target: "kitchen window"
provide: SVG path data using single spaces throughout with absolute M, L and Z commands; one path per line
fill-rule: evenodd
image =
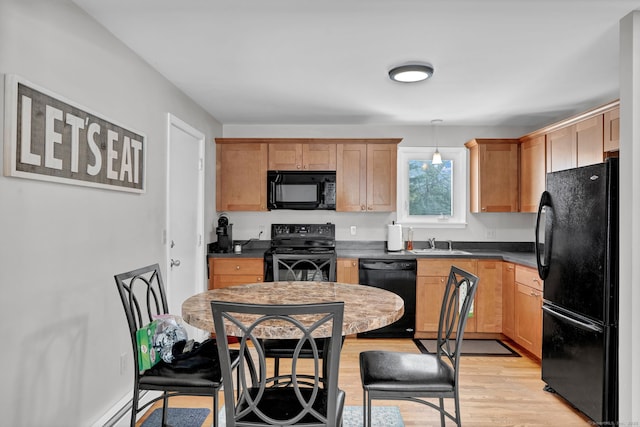
M 404 225 L 411 225 L 444 228 L 462 228 L 466 226 L 467 174 L 466 148 L 439 147 L 443 162 L 440 166 L 432 164 L 431 160 L 435 147 L 398 147 L 398 216 L 397 221 Z

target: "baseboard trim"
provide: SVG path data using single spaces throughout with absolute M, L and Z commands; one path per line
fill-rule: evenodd
M 114 405 L 99 419 L 91 427 L 127 427 L 130 423 L 130 413 L 132 406 L 132 401 L 131 392 L 129 392 Z M 140 406 L 142 406 L 156 398 L 162 395 L 160 391 L 141 391 Z M 145 411 L 138 415 L 137 419 L 139 419 L 147 412 Z

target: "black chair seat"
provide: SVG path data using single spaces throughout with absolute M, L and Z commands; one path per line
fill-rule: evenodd
M 141 388 L 154 389 L 150 387 L 158 387 L 161 389 L 171 386 L 176 390 L 183 387 L 187 389 L 196 388 L 220 388 L 222 384 L 222 376 L 219 359 L 196 358 L 201 360 L 194 361 L 193 358 L 179 361 L 177 363 L 171 364 L 161 361 L 153 367 L 140 375 L 139 383 Z M 232 360 L 237 361 L 239 356 L 239 351 L 231 349 L 230 353 Z
M 267 416 L 276 420 L 281 420 L 285 421 L 290 419 L 302 411 L 302 407 L 296 395 L 293 387 L 283 388 L 265 389 L 257 408 Z M 322 414 L 327 414 L 327 405 L 328 393 L 326 389 L 320 391 L 313 403 L 312 408 Z M 255 422 L 259 424 L 263 421 L 253 412 L 251 412 L 246 415 L 237 419 L 237 422 Z M 319 420 L 310 414 L 306 414 L 297 424 L 311 423 L 312 424 Z M 300 388 L 300 392 L 306 401 L 310 401 L 313 388 Z M 338 407 L 342 408 L 344 404 L 345 394 L 343 390 L 338 390 Z M 254 398 L 258 395 L 259 388 L 252 388 L 247 391 Z M 245 403 L 238 406 L 239 412 L 248 407 Z
M 204 387 L 219 388 L 221 385 L 221 375 L 219 366 L 203 369 L 197 372 L 183 372 L 174 370 L 167 364 L 160 361 L 157 365 L 141 374 L 139 382 L 141 388 L 149 388 L 146 386 L 155 386 L 164 387 L 171 386 L 175 388 L 182 387 Z
M 455 384 L 455 377 L 453 369 L 445 362 L 434 355 L 379 351 L 365 351 L 360 354 L 360 360 L 361 376 L 364 388 L 382 391 L 402 391 L 415 393 L 446 392 L 453 392 Z

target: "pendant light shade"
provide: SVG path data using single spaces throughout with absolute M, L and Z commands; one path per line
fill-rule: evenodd
M 442 158 L 437 148 L 433 155 L 432 160 L 432 164 L 442 164 Z
M 442 158 L 440 153 L 438 149 L 438 135 L 437 128 L 440 123 L 442 123 L 442 120 L 438 119 L 436 119 L 431 121 L 433 131 L 434 135 L 434 139 L 436 146 L 436 148 L 432 158 L 432 164 L 436 164 L 437 165 L 442 164 Z

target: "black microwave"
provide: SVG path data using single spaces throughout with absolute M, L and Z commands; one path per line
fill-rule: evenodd
M 311 210 L 316 209 L 335 210 L 336 192 L 336 171 L 267 171 L 268 210 L 283 209 Z

